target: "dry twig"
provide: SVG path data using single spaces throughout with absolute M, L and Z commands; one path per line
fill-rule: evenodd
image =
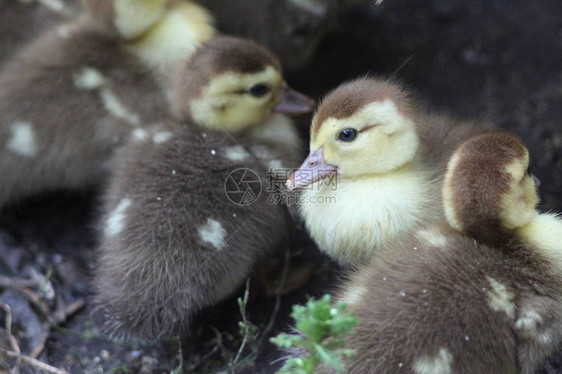
M 45 371 L 49 373 L 58 374 L 70 374 L 67 371 L 51 366 L 29 356 L 16 352 L 0 348 L 0 351 L 10 357 L 13 357 L 24 361 L 30 365 Z
M 12 311 L 9 305 L 4 303 L 0 303 L 0 308 L 4 309 L 6 314 L 5 321 L 5 328 L 11 348 L 15 353 L 20 354 L 20 348 L 18 342 L 12 334 Z M 10 372 L 13 374 L 18 373 L 21 362 L 21 360 L 18 356 L 16 363 Z

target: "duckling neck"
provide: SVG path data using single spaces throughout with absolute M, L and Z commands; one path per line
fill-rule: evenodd
M 562 219 L 558 216 L 554 214 L 537 214 L 531 222 L 521 228 L 517 229 L 517 234 L 523 241 L 531 246 L 533 250 L 545 260 L 546 260 L 556 274 L 562 276 Z
M 258 141 L 264 141 L 272 143 L 278 143 L 283 145 L 287 148 L 302 148 L 303 143 L 296 129 L 292 120 L 287 116 L 282 114 L 274 113 L 261 123 L 251 128 L 248 132 L 248 136 Z
M 317 183 L 303 194 L 304 199 L 300 209 L 307 228 L 321 249 L 343 264 L 368 259 L 376 250 L 422 223 L 436 219 L 439 211 L 437 201 L 438 189 L 426 173 L 421 172 L 411 163 L 391 173 L 380 175 L 371 175 L 354 178 L 340 178 L 335 184 Z
M 192 55 L 198 46 L 216 36 L 216 30 L 213 26 L 213 18 L 205 8 L 191 2 L 182 1 L 176 4 L 142 36 L 129 45 L 129 49 L 150 69 L 154 69 L 166 78 L 170 79 L 169 75 L 184 61 Z

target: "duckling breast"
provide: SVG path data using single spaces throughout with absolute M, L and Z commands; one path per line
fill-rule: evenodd
M 435 186 L 424 178 L 423 174 L 405 173 L 401 175 L 388 175 L 379 177 L 355 179 L 325 180 L 314 184 L 303 192 L 299 209 L 306 226 L 312 237 L 323 251 L 342 264 L 367 260 L 376 250 L 425 221 L 432 220 L 438 215 L 436 206 L 432 206 Z

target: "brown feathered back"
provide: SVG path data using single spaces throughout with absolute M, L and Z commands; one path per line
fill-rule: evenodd
M 518 373 L 516 339 L 513 329 L 515 312 L 514 271 L 503 260 L 501 253 L 455 233 L 444 227 L 432 227 L 447 237 L 446 245 L 441 247 L 412 236 L 390 246 L 373 258 L 372 262 L 352 276 L 350 281 L 343 289 L 344 300 L 351 302 L 350 309 L 360 321 L 355 333 L 348 339 L 348 347 L 357 352 L 346 371 L 351 374 L 434 373 L 480 374 L 499 373 Z M 490 299 L 506 297 L 504 308 L 492 309 Z M 494 290 L 494 285 L 500 290 L 505 289 L 501 294 Z
M 0 157 L 3 161 L 0 165 L 0 172 L 3 176 L 0 186 L 0 206 L 5 202 L 42 191 L 60 188 L 74 188 L 97 184 L 106 176 L 109 158 L 115 148 L 122 144 L 125 137 L 138 126 L 155 123 L 168 113 L 169 105 L 161 88 L 151 72 L 123 48 L 118 41 L 100 35 L 87 19 L 81 19 L 63 34 L 56 30 L 42 36 L 19 52 L 4 68 L 0 76 Z M 33 151 L 22 154 L 7 147 L 17 134 L 17 126 L 22 125 L 26 126 L 30 135 L 27 139 L 33 141 Z
M 135 140 L 116 157 L 115 173 L 107 191 L 103 209 L 101 255 L 95 274 L 96 300 L 106 314 L 109 328 L 114 334 L 154 337 L 177 335 L 186 331 L 195 314 L 229 296 L 246 278 L 257 261 L 272 253 L 289 238 L 288 217 L 284 206 L 272 203 L 268 199 L 267 168 L 252 151 L 252 147 L 265 147 L 272 157 L 284 159 L 284 148 L 277 149 L 255 139 L 239 138 L 237 142 L 219 132 L 206 132 L 191 124 L 186 124 L 178 129 L 160 128 L 143 141 Z M 256 200 L 246 205 L 237 204 L 228 198 L 236 199 L 240 194 L 226 195 L 238 189 L 244 194 L 246 182 L 261 183 L 261 193 Z M 153 141 L 155 137 L 167 139 L 160 144 Z M 248 174 L 235 173 L 230 180 L 229 175 L 237 169 Z

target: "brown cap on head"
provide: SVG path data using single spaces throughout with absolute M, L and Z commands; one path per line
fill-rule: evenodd
M 281 72 L 281 65 L 278 59 L 265 47 L 250 40 L 234 37 L 222 36 L 209 41 L 199 48 L 188 64 L 188 67 L 204 68 L 213 73 L 220 73 L 230 71 L 244 73 L 252 73 L 261 71 L 268 66 L 272 66 Z
M 244 73 L 256 73 L 264 70 L 266 67 L 271 66 L 281 72 L 281 65 L 278 59 L 266 48 L 252 41 L 233 37 L 222 36 L 213 39 L 199 47 L 196 52 L 182 67 L 178 73 L 179 77 L 183 82 L 183 87 L 203 87 L 212 77 L 225 72 Z
M 407 90 L 397 83 L 387 79 L 374 78 L 364 77 L 348 82 L 341 85 L 325 97 L 319 107 L 314 117 L 311 131 L 313 134 L 318 133 L 319 129 L 326 119 L 331 118 L 340 119 L 350 117 L 360 109 L 371 103 L 379 101 L 389 100 L 393 101 L 401 114 L 415 121 L 417 116 L 417 109 L 408 90 Z
M 489 243 L 495 244 L 508 238 L 513 227 L 511 213 L 523 216 L 535 208 L 536 202 L 530 195 L 536 196 L 534 186 L 528 187 L 525 183 L 533 179 L 527 178 L 528 152 L 518 137 L 507 133 L 492 133 L 474 137 L 461 145 L 450 160 L 443 189 L 445 210 L 450 224 L 455 228 L 479 240 Z M 508 204 L 506 198 L 512 195 L 513 199 Z M 524 208 L 524 212 L 516 211 Z M 523 205 L 517 204 L 524 201 Z
M 261 72 L 269 66 L 274 67 L 281 75 L 281 65 L 278 59 L 266 48 L 252 41 L 233 37 L 222 36 L 213 39 L 199 47 L 193 56 L 174 73 L 174 93 L 173 102 L 176 111 L 182 118 L 190 118 L 189 108 L 185 105 L 192 100 L 200 97 L 202 89 L 209 84 L 212 79 L 221 74 L 230 72 L 232 73 L 249 74 Z

